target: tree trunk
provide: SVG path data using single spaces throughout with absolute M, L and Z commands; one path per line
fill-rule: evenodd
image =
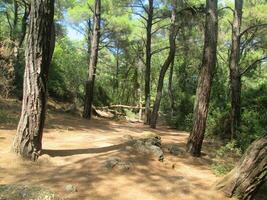
M 243 0 L 235 0 L 235 4 L 234 17 L 232 29 L 232 43 L 231 50 L 229 67 L 230 71 L 230 75 L 231 97 L 231 137 L 232 139 L 236 137 L 238 131 L 240 126 L 241 116 L 241 78 L 239 65 L 240 53 L 240 33 L 242 17 L 242 12 Z
M 169 47 L 169 52 L 168 56 L 163 65 L 160 71 L 160 75 L 159 76 L 157 89 L 156 98 L 154 104 L 152 113 L 150 121 L 150 127 L 152 128 L 156 128 L 156 125 L 158 116 L 158 112 L 160 105 L 162 95 L 162 91 L 163 87 L 164 79 L 166 72 L 173 61 L 175 56 L 176 46 L 175 41 L 177 32 L 176 27 L 176 22 L 177 4 L 177 0 L 173 0 L 173 6 L 172 10 L 171 23 L 169 39 L 170 49 Z
M 98 58 L 99 43 L 100 33 L 100 24 L 101 4 L 101 0 L 95 0 L 94 15 L 93 29 L 91 45 L 91 49 L 89 66 L 88 75 L 88 80 L 86 81 L 85 90 L 85 97 L 84 108 L 83 117 L 87 119 L 91 119 L 92 113 L 92 109 L 94 86 L 95 76 Z
M 174 60 L 174 58 L 171 64 L 169 76 L 168 92 L 169 94 L 170 102 L 171 106 L 170 104 L 171 110 L 171 117 L 173 117 L 174 109 L 174 98 L 172 85 L 173 77 L 173 76 Z
M 152 58 L 151 49 L 152 30 L 153 14 L 154 9 L 153 2 L 155 0 L 149 0 L 148 13 L 147 11 L 148 17 L 147 17 L 146 36 L 146 56 L 145 65 L 146 63 L 145 72 L 145 107 L 144 120 L 144 124 L 150 124 L 150 117 L 151 113 L 150 106 L 150 82 L 151 64 L 151 56 Z
M 195 104 L 194 113 L 193 129 L 190 134 L 187 144 L 187 151 L 193 156 L 201 156 L 201 151 L 206 125 L 209 104 L 209 100 L 212 83 L 213 76 L 216 63 L 217 34 L 218 29 L 218 25 L 217 20 L 218 20 L 217 11 L 217 0 L 206 0 L 206 11 L 205 34 L 205 38 L 203 55 L 202 64 L 198 81 Z
M 227 197 L 231 197 L 235 196 L 239 198 L 244 200 L 248 200 L 252 199 L 255 194 L 262 184 L 266 181 L 267 169 L 267 134 L 259 140 L 257 140 L 251 144 L 234 169 L 230 172 L 221 180 L 217 183 L 216 188 L 224 192 Z
M 42 137 L 45 118 L 45 111 L 47 95 L 47 83 L 49 67 L 50 65 L 54 47 L 54 31 L 53 27 L 54 7 L 54 0 L 48 0 L 44 1 L 38 0 L 31 0 L 31 7 L 29 29 L 25 54 L 25 67 L 23 89 L 23 97 L 21 117 L 18 126 L 17 133 L 14 140 L 13 146 L 13 150 L 24 158 L 36 160 L 40 154 L 42 147 Z

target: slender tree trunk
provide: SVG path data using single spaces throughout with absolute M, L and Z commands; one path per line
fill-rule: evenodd
M 150 121 L 150 127 L 152 128 L 156 128 L 156 125 L 158 116 L 158 112 L 160 105 L 162 95 L 162 91 L 163 87 L 164 79 L 166 72 L 174 59 L 175 55 L 176 47 L 175 41 L 177 32 L 176 23 L 177 4 L 177 0 L 173 0 L 173 4 L 171 20 L 171 25 L 170 30 L 169 41 L 170 47 L 168 56 L 163 65 L 160 71 L 158 82 L 156 97 L 154 104 L 152 113 Z
M 241 116 L 241 78 L 239 65 L 240 53 L 240 32 L 241 28 L 242 14 L 243 0 L 235 0 L 235 4 L 234 17 L 232 29 L 232 43 L 231 50 L 229 67 L 230 71 L 230 75 L 231 97 L 231 137 L 232 139 L 236 137 L 238 131 L 240 126 Z
M 235 196 L 239 198 L 239 199 L 248 200 L 252 199 L 255 194 L 262 184 L 266 181 L 267 169 L 267 134 L 265 136 L 258 140 L 252 143 L 234 169 L 230 172 L 221 180 L 217 183 L 216 188 L 224 192 L 227 197 L 231 197 Z
M 88 75 L 88 80 L 86 81 L 85 92 L 85 97 L 84 108 L 83 117 L 87 119 L 91 119 L 92 113 L 92 107 L 94 91 L 94 86 L 95 76 L 98 58 L 99 43 L 100 35 L 100 24 L 101 4 L 101 0 L 95 0 L 94 14 L 93 25 L 93 30 L 91 44 L 91 49 L 89 66 Z
M 171 110 L 171 117 L 173 117 L 174 109 L 174 101 L 173 90 L 172 86 L 173 76 L 174 60 L 174 58 L 171 64 L 169 76 L 168 92 L 169 93 L 170 101 L 171 106 L 170 104 Z
M 147 11 L 148 16 L 147 17 L 146 36 L 146 56 L 145 65 L 146 63 L 145 72 L 145 107 L 144 124 L 150 124 L 150 117 L 151 113 L 150 106 L 150 92 L 151 88 L 150 84 L 151 68 L 151 56 L 152 58 L 151 49 L 152 31 L 153 16 L 154 8 L 153 1 L 155 0 L 149 0 L 148 13 Z
M 21 115 L 13 145 L 13 150 L 24 158 L 36 160 L 40 154 L 42 147 L 42 138 L 45 119 L 45 111 L 47 95 L 47 83 L 49 67 L 50 65 L 54 47 L 54 31 L 53 27 L 54 7 L 54 0 L 48 0 L 44 1 L 40 0 L 31 0 L 31 7 L 29 29 L 25 54 L 25 61 L 26 59 L 25 68 L 23 90 L 23 98 Z
M 206 11 L 205 34 L 205 38 L 203 55 L 202 64 L 199 77 L 196 95 L 194 114 L 193 128 L 190 134 L 187 144 L 187 151 L 193 156 L 201 156 L 201 151 L 206 125 L 207 116 L 208 112 L 209 104 L 209 100 L 212 83 L 213 76 L 216 63 L 217 34 L 218 28 L 217 19 L 218 21 L 217 10 L 217 0 L 206 0 Z

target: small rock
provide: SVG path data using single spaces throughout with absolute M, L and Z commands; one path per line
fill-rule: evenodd
M 123 162 L 119 162 L 115 167 L 121 171 L 126 171 L 130 169 L 131 167 L 131 165 L 127 162 L 121 161 Z
M 166 151 L 173 155 L 178 156 L 176 155 L 180 155 L 184 152 L 180 149 L 179 145 L 175 144 L 170 144 L 172 145 L 168 145 L 166 149 L 168 150 Z
M 105 166 L 107 169 L 111 169 L 120 162 L 121 162 L 121 159 L 118 157 L 112 157 L 108 158 L 105 162 Z
M 130 151 L 134 150 L 133 149 L 133 147 L 131 146 L 127 146 L 126 145 L 125 150 Z
M 131 164 L 128 162 L 122 160 L 118 157 L 111 157 L 106 161 L 105 162 L 105 168 L 109 169 L 110 170 L 114 168 L 119 170 L 120 171 L 126 171 L 130 169 L 131 168 Z
M 77 190 L 76 186 L 72 185 L 73 184 L 69 184 L 65 186 L 65 190 L 68 192 L 77 192 Z

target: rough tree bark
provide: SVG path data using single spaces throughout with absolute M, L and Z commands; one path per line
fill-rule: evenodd
M 171 113 L 171 117 L 173 117 L 174 109 L 174 101 L 173 88 L 172 86 L 173 76 L 174 60 L 174 58 L 171 64 L 169 76 L 168 92 L 169 94 L 170 101 Z
M 216 188 L 224 192 L 227 197 L 231 197 L 235 196 L 239 198 L 244 200 L 248 200 L 252 199 L 255 194 L 262 184 L 266 181 L 267 169 L 267 134 L 260 139 L 252 143 L 234 169 L 230 172 L 221 180 L 217 183 Z
M 170 30 L 169 41 L 170 46 L 169 48 L 169 52 L 168 56 L 163 65 L 161 68 L 158 81 L 156 97 L 153 107 L 153 110 L 151 116 L 150 123 L 150 127 L 152 128 L 156 128 L 156 125 L 158 116 L 158 112 L 160 105 L 162 95 L 162 91 L 163 87 L 164 79 L 166 72 L 174 59 L 175 55 L 176 47 L 175 41 L 177 32 L 177 28 L 176 23 L 177 19 L 176 14 L 177 16 L 177 0 L 173 0 L 172 5 L 171 28 L 170 26 Z
M 231 119 L 230 117 L 231 123 L 231 138 L 235 138 L 235 137 L 240 126 L 241 118 L 241 77 L 239 64 L 240 56 L 240 32 L 241 28 L 242 14 L 243 0 L 235 0 L 235 4 L 234 17 L 232 28 L 232 41 L 230 57 L 229 63 L 230 75 L 231 98 Z
M 145 71 L 145 107 L 144 120 L 144 124 L 150 124 L 150 118 L 151 114 L 150 105 L 150 88 L 151 60 L 152 55 L 151 50 L 152 29 L 152 28 L 154 7 L 153 4 L 153 2 L 155 0 L 149 0 L 148 3 L 149 3 L 148 7 L 146 25 L 146 53 L 145 66 L 146 64 Z
M 22 110 L 17 132 L 13 144 L 13 150 L 24 158 L 36 160 L 40 154 L 42 147 L 42 137 L 45 118 L 45 111 L 47 95 L 47 83 L 49 67 L 50 65 L 54 47 L 54 30 L 53 26 L 54 8 L 54 0 L 31 0 L 31 7 L 29 29 L 25 54 L 25 67 L 23 89 L 23 95 Z
M 212 82 L 215 67 L 216 63 L 216 57 L 217 39 L 218 25 L 217 20 L 218 22 L 217 9 L 217 0 L 206 0 L 206 10 L 205 33 L 205 37 L 202 64 L 198 81 L 194 111 L 193 128 L 188 139 L 187 146 L 187 151 L 193 156 L 201 156 L 201 151 L 206 125 L 209 104 L 209 100 Z
M 88 73 L 88 80 L 86 81 L 85 88 L 85 98 L 84 105 L 83 118 L 90 119 L 91 119 L 92 113 L 92 107 L 94 91 L 94 86 L 95 76 L 98 59 L 99 44 L 100 34 L 101 6 L 101 0 L 95 0 L 94 11 L 93 28 L 91 44 L 90 59 Z

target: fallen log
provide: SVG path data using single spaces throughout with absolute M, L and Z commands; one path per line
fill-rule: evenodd
M 130 109 L 140 109 L 140 106 L 136 106 L 122 105 L 108 105 L 110 106 L 98 107 L 96 108 L 99 109 L 105 109 L 116 108 L 120 108 L 123 109 L 121 108 Z M 142 110 L 146 109 L 144 108 L 146 107 L 141 107 Z

